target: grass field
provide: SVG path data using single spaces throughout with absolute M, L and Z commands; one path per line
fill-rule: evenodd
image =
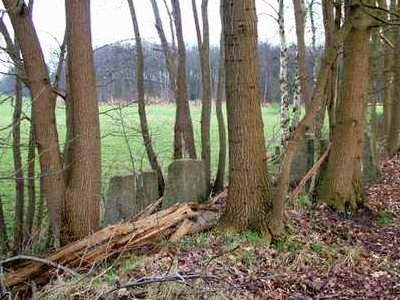
M 149 168 L 140 132 L 139 120 L 136 105 L 123 106 L 100 105 L 100 115 L 102 138 L 102 159 L 103 181 L 103 193 L 106 189 L 108 180 L 111 176 L 129 174 L 133 169 L 138 170 Z M 12 141 L 11 130 L 5 128 L 12 123 L 13 108 L 9 100 L 7 102 L 0 104 L 0 192 L 5 204 L 6 216 L 13 216 L 14 191 L 15 187 L 14 180 L 10 177 L 13 173 L 13 161 L 11 145 Z M 164 169 L 166 169 L 172 158 L 173 134 L 175 111 L 174 105 L 149 105 L 146 110 L 155 148 Z M 279 110 L 278 106 L 263 107 L 264 124 L 267 140 L 270 140 L 278 128 Z M 214 110 L 211 125 L 212 167 L 215 171 L 217 164 L 219 147 L 217 123 Z M 201 106 L 192 105 L 191 110 L 195 133 L 197 152 L 200 153 L 200 122 Z M 60 103 L 57 107 L 57 121 L 59 125 L 60 142 L 64 140 L 65 132 L 65 109 Z M 22 125 L 22 137 L 24 162 L 26 166 L 26 161 L 29 127 L 29 123 L 25 120 Z M 23 111 L 28 117 L 30 114 L 28 101 L 25 102 Z

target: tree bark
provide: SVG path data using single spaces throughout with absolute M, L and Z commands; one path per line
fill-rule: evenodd
M 232 229 L 236 231 L 241 231 L 251 228 L 267 236 L 272 237 L 268 228 L 268 220 L 272 205 L 271 201 L 269 180 L 267 170 L 267 159 L 260 100 L 257 81 L 257 21 L 255 1 L 251 0 L 236 1 L 232 0 L 223 0 L 223 27 L 225 51 L 225 70 L 228 123 L 230 168 L 228 197 L 222 219 L 223 226 L 228 229 Z
M 63 212 L 64 208 L 65 185 L 63 175 L 63 171 L 60 153 L 55 113 L 56 96 L 53 92 L 51 86 L 47 68 L 39 41 L 31 16 L 27 12 L 24 2 L 20 8 L 17 0 L 3 0 L 3 3 L 9 14 L 19 46 L 21 49 L 27 80 L 32 93 L 32 110 L 34 122 L 34 130 L 40 163 L 41 175 L 43 179 L 43 192 L 47 201 L 47 206 L 56 244 L 59 244 Z
M 178 67 L 176 91 L 176 116 L 175 125 L 174 148 L 174 158 L 177 159 L 188 157 L 194 159 L 196 158 L 196 152 L 194 140 L 193 126 L 190 113 L 190 109 L 187 97 L 186 74 L 186 48 L 183 37 L 180 5 L 178 0 L 171 0 L 177 37 L 178 51 Z
M 14 252 L 17 253 L 21 252 L 23 246 L 24 234 L 24 188 L 25 184 L 24 179 L 24 173 L 22 160 L 21 147 L 21 128 L 22 100 L 22 83 L 16 75 L 15 82 L 15 96 L 13 120 L 13 127 L 12 131 L 13 139 L 13 152 L 15 183 L 15 220 L 14 243 Z
M 90 0 L 66 0 L 67 35 L 69 90 L 71 109 L 73 137 L 71 144 L 71 174 L 66 195 L 66 212 L 69 238 L 73 240 L 86 236 L 97 229 L 99 225 L 99 205 L 101 194 L 101 168 L 100 135 L 98 107 L 96 92 L 96 83 L 91 35 Z
M 202 92 L 201 130 L 201 157 L 204 161 L 206 165 L 206 181 L 208 185 L 208 189 L 210 192 L 211 165 L 210 125 L 211 113 L 211 78 L 210 61 L 209 57 L 210 53 L 209 30 L 208 14 L 207 10 L 208 6 L 208 0 L 202 0 L 201 6 L 202 18 L 202 35 L 201 33 L 200 24 L 197 12 L 196 4 L 196 0 L 192 0 L 192 5 L 194 17 L 197 36 L 198 46 L 200 61 Z
M 361 163 L 363 147 L 365 116 L 366 112 L 368 80 L 369 80 L 369 52 L 370 26 L 370 19 L 362 10 L 359 5 L 352 2 L 349 6 L 346 18 L 349 19 L 352 25 L 350 32 L 344 42 L 344 62 L 343 97 L 337 105 L 337 120 L 332 139 L 332 148 L 329 156 L 326 177 L 321 188 L 320 196 L 322 201 L 340 211 L 344 211 L 347 209 L 356 209 L 359 204 L 363 202 L 363 187 L 361 175 Z
M 153 147 L 146 114 L 145 100 L 144 77 L 144 60 L 141 36 L 137 19 L 134 5 L 132 0 L 128 0 L 129 7 L 134 30 L 136 46 L 136 78 L 138 98 L 138 110 L 142 135 L 147 155 L 151 166 L 153 170 L 157 173 L 158 181 L 158 185 L 159 195 L 162 196 L 163 195 L 165 186 L 163 174 L 155 151 Z

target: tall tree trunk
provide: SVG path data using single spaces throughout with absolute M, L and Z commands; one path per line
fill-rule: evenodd
M 386 154 L 389 152 L 388 145 L 388 139 L 390 130 L 391 118 L 392 107 L 393 103 L 394 79 L 393 67 L 394 59 L 394 50 L 392 46 L 386 43 L 384 50 L 384 97 L 383 101 L 384 121 L 385 150 Z M 395 44 L 393 32 L 393 28 L 389 27 L 387 35 L 392 43 Z M 390 0 L 390 10 L 394 11 L 396 7 L 396 0 Z M 387 8 L 387 2 L 383 0 L 380 2 L 380 6 L 385 9 Z M 391 16 L 388 13 L 383 19 L 390 21 Z
M 268 221 L 271 208 L 270 188 L 267 170 L 267 160 L 263 125 L 257 80 L 257 22 L 255 0 L 223 0 L 223 27 L 225 51 L 225 71 L 229 142 L 229 158 L 230 164 L 228 197 L 222 219 L 223 224 L 226 228 L 241 231 L 251 228 L 269 236 Z
M 71 144 L 71 174 L 66 195 L 66 212 L 69 238 L 78 239 L 86 236 L 97 229 L 99 225 L 99 206 L 101 194 L 101 168 L 100 135 L 98 107 L 96 92 L 96 83 L 91 34 L 90 0 L 66 0 L 67 40 L 68 56 L 69 92 L 70 96 L 73 136 Z
M 190 109 L 187 97 L 186 72 L 186 48 L 183 37 L 180 5 L 178 0 L 171 0 L 177 37 L 178 51 L 178 68 L 177 79 L 176 102 L 177 105 L 176 110 L 174 145 L 174 158 L 179 159 L 187 156 L 194 159 L 196 158 L 196 152 L 194 140 L 193 126 L 190 113 Z
M 140 119 L 140 123 L 142 135 L 146 151 L 150 164 L 153 170 L 157 173 L 158 179 L 158 185 L 159 195 L 162 196 L 164 192 L 164 188 L 165 186 L 163 174 L 155 151 L 153 147 L 146 114 L 145 101 L 144 76 L 144 58 L 143 53 L 142 42 L 139 27 L 136 16 L 135 8 L 132 0 L 128 0 L 129 7 L 134 30 L 136 46 L 136 78 L 138 98 L 138 111 Z
M 309 76 L 307 66 L 307 57 L 306 52 L 305 37 L 304 33 L 305 29 L 305 20 L 306 12 L 304 2 L 304 0 L 293 0 L 295 14 L 296 32 L 298 53 L 297 59 L 299 68 L 301 89 L 301 93 L 303 101 L 307 111 L 311 103 L 310 94 Z
M 396 25 L 393 29 L 393 35 L 395 47 L 394 51 L 393 66 L 393 71 L 394 75 L 393 82 L 393 96 L 390 114 L 391 115 L 390 119 L 389 134 L 387 144 L 388 155 L 394 155 L 400 148 L 400 117 L 396 117 L 400 115 L 400 57 L 400 30 Z M 396 13 L 400 13 L 400 3 L 397 3 Z
M 325 47 L 329 48 L 334 46 L 334 37 L 340 29 L 340 23 L 341 15 L 336 15 L 336 17 L 339 21 L 336 28 L 335 25 L 335 7 L 333 1 L 324 1 L 322 4 L 323 17 L 324 21 L 325 37 Z M 334 127 L 335 122 L 337 93 L 337 63 L 334 63 L 331 68 L 330 77 L 327 85 L 326 100 L 326 106 L 328 114 L 329 120 L 329 138 L 331 138 Z M 336 5 L 340 7 L 340 3 Z M 320 122 L 321 126 L 324 124 Z
M 56 245 L 59 245 L 62 220 L 65 191 L 65 185 L 63 175 L 63 171 L 60 153 L 55 113 L 56 96 L 53 92 L 50 81 L 46 64 L 37 34 L 31 16 L 27 11 L 26 7 L 23 1 L 9 0 L 3 0 L 3 3 L 9 14 L 19 46 L 20 46 L 24 63 L 24 67 L 28 80 L 28 84 L 32 93 L 32 108 L 34 124 L 34 130 L 40 163 L 41 175 L 43 179 L 43 192 L 47 201 L 47 205 Z
M 285 22 L 284 13 L 284 0 L 278 0 L 279 4 L 278 19 L 280 42 L 280 95 L 281 99 L 280 112 L 281 143 L 282 152 L 286 148 L 286 144 L 290 134 L 289 128 L 290 124 L 289 113 L 289 96 L 288 73 L 288 67 L 289 61 L 288 50 L 286 42 Z
M 218 77 L 217 94 L 215 106 L 218 126 L 219 138 L 219 151 L 217 173 L 214 184 L 213 189 L 213 193 L 216 194 L 224 190 L 224 186 L 225 175 L 226 159 L 226 130 L 224 118 L 223 114 L 222 103 L 224 97 L 225 81 L 225 71 L 224 62 L 225 58 L 224 51 L 224 47 L 223 32 L 221 36 L 220 47 L 219 70 Z M 223 17 L 223 13 L 221 11 L 221 17 Z
M 14 243 L 14 252 L 17 253 L 21 252 L 23 246 L 24 234 L 24 173 L 22 161 L 21 148 L 21 128 L 22 100 L 22 84 L 17 74 L 15 81 L 15 103 L 13 118 L 13 128 L 12 132 L 13 136 L 13 159 L 14 161 L 16 197 L 15 202 L 15 220 Z
M 318 70 L 317 57 L 318 53 L 317 52 L 317 30 L 315 22 L 314 8 L 315 4 L 315 0 L 311 0 L 308 6 L 309 16 L 310 20 L 311 34 L 311 48 L 312 72 L 311 76 L 313 84 L 316 80 L 317 68 Z M 305 27 L 306 12 L 305 10 L 304 13 L 304 25 Z M 327 2 L 331 2 L 333 1 L 329 1 Z M 303 28 L 303 32 L 304 34 L 304 30 Z
M 344 66 L 343 97 L 337 105 L 337 121 L 332 138 L 332 148 L 329 157 L 327 171 L 321 190 L 321 200 L 340 211 L 344 211 L 347 209 L 355 209 L 363 200 L 363 187 L 361 175 L 361 163 L 363 147 L 364 129 L 367 98 L 367 91 L 369 76 L 369 50 L 370 28 L 370 19 L 362 10 L 360 6 L 352 2 L 347 9 L 348 11 L 346 16 L 352 23 L 351 31 L 344 42 Z
M 201 74 L 202 92 L 201 94 L 202 98 L 201 125 L 201 157 L 204 161 L 206 165 L 206 181 L 210 191 L 211 166 L 211 156 L 210 133 L 211 103 L 211 75 L 209 53 L 210 53 L 209 30 L 208 14 L 207 10 L 208 6 L 208 0 L 202 0 L 201 6 L 202 18 L 202 35 L 201 33 L 200 24 L 197 12 L 196 4 L 196 0 L 192 0 L 192 5 L 194 17 L 197 36 L 200 61 Z

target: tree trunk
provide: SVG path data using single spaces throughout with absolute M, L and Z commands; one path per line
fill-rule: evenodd
M 385 151 L 388 155 L 389 151 L 387 142 L 390 133 L 391 115 L 393 102 L 394 80 L 393 66 L 394 60 L 394 50 L 391 46 L 386 44 L 384 48 L 384 97 L 383 104 L 384 116 L 384 125 L 385 147 Z M 393 32 L 393 28 L 389 27 L 387 35 L 393 44 L 395 44 Z M 390 0 L 390 10 L 394 11 L 396 7 L 396 0 Z M 380 1 L 380 5 L 382 5 L 382 8 L 387 8 L 387 4 L 386 1 Z M 390 20 L 389 13 L 385 18 L 386 20 Z
M 363 147 L 364 128 L 367 99 L 367 92 L 369 76 L 369 49 L 370 29 L 369 18 L 358 5 L 349 4 L 347 18 L 353 23 L 349 34 L 344 42 L 344 66 L 343 97 L 337 105 L 337 119 L 332 138 L 332 147 L 328 162 L 326 177 L 321 188 L 321 200 L 340 211 L 344 211 L 347 209 L 355 209 L 363 200 L 363 187 L 361 175 L 361 163 Z
M 39 233 L 41 230 L 41 228 L 43 223 L 44 213 L 45 215 L 44 209 L 45 199 L 45 195 L 43 191 L 43 178 L 40 178 L 39 185 L 39 201 L 37 207 L 37 212 L 35 222 L 35 228 Z
M 67 0 L 66 7 L 67 33 L 69 88 L 72 121 L 73 139 L 71 143 L 71 174 L 66 195 L 66 213 L 69 239 L 79 239 L 98 229 L 99 224 L 99 205 L 101 194 L 101 168 L 100 135 L 98 108 L 96 93 L 96 83 L 91 35 L 90 0 Z
M 196 158 L 196 152 L 194 140 L 193 126 L 190 113 L 190 109 L 187 97 L 186 74 L 186 50 L 183 35 L 179 0 L 171 0 L 177 37 L 178 49 L 178 70 L 177 79 L 176 102 L 177 106 L 176 111 L 175 132 L 174 141 L 174 158 L 179 159 L 184 157 L 188 157 L 194 159 Z
M 331 68 L 330 77 L 327 86 L 327 93 L 326 106 L 328 114 L 329 122 L 329 139 L 331 138 L 335 124 L 336 116 L 337 86 L 337 63 L 334 63 Z M 333 1 L 323 1 L 322 6 L 324 23 L 325 35 L 325 47 L 334 47 L 334 37 L 340 29 L 340 23 L 341 15 L 336 15 L 336 18 L 340 21 L 336 23 L 338 23 L 338 27 L 335 27 L 335 7 Z M 340 7 L 340 3 L 336 5 Z
M 214 183 L 213 189 L 213 193 L 216 194 L 223 191 L 224 187 L 225 174 L 226 160 L 226 130 L 224 118 L 223 114 L 222 103 L 224 97 L 225 81 L 225 74 L 224 59 L 225 61 L 224 49 L 223 32 L 222 34 L 220 44 L 220 49 L 219 68 L 217 90 L 217 94 L 215 106 L 216 106 L 216 113 L 218 126 L 219 138 L 219 154 L 218 161 L 217 174 Z M 221 11 L 221 17 L 223 17 L 223 13 Z
M 144 76 L 144 60 L 142 44 L 139 27 L 136 16 L 135 8 L 132 0 L 128 0 L 135 36 L 136 48 L 136 78 L 138 98 L 138 111 L 140 119 L 140 123 L 142 135 L 146 151 L 150 164 L 153 170 L 157 173 L 158 179 L 158 185 L 159 195 L 162 196 L 164 192 L 164 188 L 165 186 L 163 174 L 155 151 L 153 147 L 146 114 L 145 101 Z
M 192 5 L 194 17 L 197 36 L 200 61 L 202 92 L 201 130 L 201 145 L 202 149 L 201 154 L 201 158 L 205 161 L 206 167 L 206 181 L 210 191 L 211 166 L 210 168 L 211 160 L 210 129 L 211 107 L 211 75 L 209 53 L 210 53 L 209 36 L 209 31 L 208 14 L 207 10 L 208 6 L 208 0 L 202 0 L 201 7 L 203 28 L 201 36 L 200 24 L 197 12 L 196 4 L 196 0 L 192 0 Z
M 4 217 L 4 212 L 2 199 L 0 194 L 0 249 L 1 249 L 0 253 L 6 255 L 9 249 L 8 244 L 8 237 L 6 223 Z
M 165 57 L 166 65 L 169 77 L 169 88 L 171 93 L 172 93 L 171 97 L 173 98 L 177 96 L 176 94 L 177 68 L 176 53 L 175 48 L 170 47 L 167 40 L 163 26 L 157 2 L 156 0 L 150 0 L 153 10 L 155 21 L 155 25 L 158 35 L 160 39 L 162 50 Z M 175 43 L 174 36 L 173 27 L 171 27 L 171 31 L 173 46 L 174 47 Z
M 56 244 L 59 244 L 62 220 L 62 215 L 64 202 L 65 188 L 58 138 L 55 113 L 56 96 L 53 92 L 51 86 L 47 68 L 39 41 L 31 16 L 26 13 L 26 8 L 23 2 L 22 7 L 18 6 L 19 1 L 13 0 L 3 0 L 3 3 L 8 12 L 21 50 L 24 63 L 24 67 L 28 80 L 28 84 L 32 93 L 32 109 L 34 124 L 34 132 L 40 161 L 41 175 L 43 179 L 43 192 L 47 200 L 47 206 Z
M 225 51 L 225 71 L 229 142 L 229 157 L 230 165 L 228 198 L 222 220 L 224 228 L 241 231 L 252 228 L 270 237 L 270 232 L 268 228 L 268 223 L 271 207 L 270 189 L 267 168 L 267 160 L 260 100 L 257 81 L 257 21 L 255 0 L 223 0 L 223 27 Z
M 400 58 L 400 29 L 396 27 L 397 28 L 393 28 L 393 35 L 395 47 L 394 53 L 393 64 L 394 81 L 393 82 L 393 98 L 392 102 L 390 116 L 391 114 L 390 121 L 389 134 L 387 143 L 388 151 L 388 155 L 393 155 L 400 150 L 400 117 L 395 117 L 400 115 Z M 400 11 L 400 4 L 398 2 L 396 12 L 399 13 Z
M 288 73 L 288 65 L 289 61 L 288 50 L 286 42 L 286 37 L 284 17 L 284 0 L 278 0 L 279 4 L 278 21 L 279 26 L 280 46 L 280 95 L 281 99 L 280 114 L 281 141 L 281 147 L 283 152 L 286 147 L 287 141 L 289 137 L 290 133 L 289 126 L 290 126 L 289 111 L 289 96 Z
M 292 112 L 292 116 L 291 127 L 292 129 L 296 128 L 300 120 L 301 114 L 301 85 L 299 69 L 298 61 L 296 61 L 295 64 L 295 78 L 293 95 Z M 297 51 L 297 46 L 296 48 L 296 53 Z
M 300 78 L 301 92 L 302 98 L 306 108 L 306 112 L 308 110 L 311 103 L 310 94 L 309 76 L 308 74 L 306 49 L 304 32 L 305 30 L 305 20 L 306 12 L 304 2 L 304 0 L 293 0 L 293 2 L 295 13 L 296 32 L 298 53 L 297 59 L 299 68 Z
M 28 153 L 27 163 L 28 169 L 27 190 L 28 188 L 28 205 L 26 215 L 25 228 L 26 239 L 31 238 L 33 225 L 36 209 L 36 185 L 35 187 L 36 180 L 35 167 L 36 151 L 35 142 L 32 123 L 31 123 L 29 136 Z
M 16 194 L 15 203 L 15 220 L 14 243 L 14 252 L 17 253 L 21 252 L 23 246 L 24 234 L 24 173 L 22 161 L 21 148 L 21 125 L 22 103 L 22 84 L 17 74 L 15 81 L 15 103 L 13 118 L 13 127 L 12 131 L 13 137 L 13 151 L 14 169 Z
M 314 10 L 315 0 L 311 0 L 309 4 L 308 5 L 309 16 L 310 20 L 311 34 L 311 48 L 312 72 L 311 76 L 313 84 L 314 85 L 316 79 L 317 69 L 318 71 L 317 57 L 318 53 L 317 52 L 317 44 L 316 40 L 317 34 L 317 27 L 316 29 Z M 306 11 L 304 7 L 304 20 L 303 33 L 304 35 L 304 30 L 306 19 Z M 304 0 L 300 0 L 302 3 L 303 1 L 302 5 L 304 5 Z M 332 1 L 327 1 L 330 2 L 334 2 Z M 298 4 L 295 5 L 298 6 Z M 299 0 L 294 0 L 297 1 Z

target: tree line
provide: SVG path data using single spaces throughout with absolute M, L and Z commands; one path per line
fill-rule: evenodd
M 320 6 L 306 6 L 303 0 L 293 0 L 297 42 L 295 53 L 286 46 L 284 10 L 286 1 L 279 0 L 277 10 L 280 40 L 279 54 L 268 44 L 258 45 L 256 0 L 222 0 L 220 13 L 222 28 L 220 47 L 212 48 L 209 41 L 208 0 L 202 0 L 199 8 L 196 0 L 191 0 L 198 47 L 188 50 L 183 36 L 180 0 L 162 1 L 150 0 L 160 44 L 157 49 L 143 41 L 133 0 L 127 0 L 127 8 L 130 12 L 135 46 L 115 45 L 92 51 L 89 0 L 66 0 L 66 32 L 55 71 L 50 75 L 32 17 L 33 1 L 2 0 L 14 32 L 15 39 L 1 17 L 0 30 L 6 42 L 6 50 L 13 62 L 16 75 L 13 138 L 16 195 L 14 251 L 21 251 L 24 240 L 31 231 L 33 216 L 25 214 L 24 183 L 31 192 L 35 185 L 28 179 L 34 177 L 35 159 L 40 163 L 40 194 L 46 203 L 53 243 L 56 247 L 86 236 L 98 229 L 100 216 L 101 174 L 101 156 L 98 94 L 102 94 L 102 86 L 115 86 L 109 96 L 117 95 L 117 81 L 130 81 L 119 94 L 136 94 L 141 133 L 151 168 L 158 173 L 158 189 L 161 197 L 165 186 L 164 175 L 154 147 L 146 112 L 146 95 L 153 93 L 172 100 L 176 108 L 173 149 L 173 159 L 192 158 L 205 160 L 209 195 L 224 190 L 225 166 L 228 162 L 228 196 L 221 222 L 222 228 L 238 231 L 253 229 L 272 240 L 279 239 L 285 232 L 285 210 L 291 194 L 290 173 L 298 151 L 307 138 L 313 145 L 313 163 L 316 167 L 324 153 L 328 153 L 325 163 L 310 176 L 306 189 L 316 194 L 318 201 L 326 203 L 340 213 L 350 212 L 365 204 L 363 173 L 363 149 L 366 144 L 373 154 L 374 167 L 378 162 L 378 138 L 383 140 L 382 153 L 386 156 L 395 154 L 400 148 L 400 119 L 396 117 L 399 109 L 400 69 L 400 31 L 397 26 L 400 9 L 398 1 L 392 0 L 388 8 L 386 1 L 323 1 Z M 278 166 L 272 170 L 266 145 L 261 103 L 269 97 L 280 99 L 280 142 L 274 158 Z M 30 167 L 26 182 L 20 152 L 22 84 L 28 87 L 31 97 Z M 322 10 L 325 35 L 324 46 L 319 56 L 314 34 L 311 56 L 305 42 L 305 24 L 317 8 Z M 210 166 L 210 121 L 213 104 L 217 115 L 219 134 L 218 171 L 213 175 Z M 189 99 L 194 91 L 201 99 L 201 148 L 196 150 Z M 60 145 L 55 112 L 56 100 L 61 97 L 65 103 L 67 130 L 65 146 Z M 161 20 L 159 5 L 165 5 L 170 22 Z M 3 245 L 7 245 L 5 227 L 0 209 L 0 229 L 3 233 Z M 173 36 L 168 39 L 163 27 L 168 25 Z M 33 196 L 28 196 L 32 212 L 36 206 Z M 115 61 L 106 60 L 113 53 L 120 53 Z M 383 117 L 379 118 L 378 105 L 383 105 Z M 97 59 L 97 81 L 95 61 L 95 54 L 103 57 Z M 328 134 L 322 133 L 326 119 Z M 223 107 L 226 102 L 227 125 Z M 383 52 L 382 64 L 376 63 Z M 99 75 L 104 81 L 99 89 Z M 193 89 L 194 82 L 200 85 Z

